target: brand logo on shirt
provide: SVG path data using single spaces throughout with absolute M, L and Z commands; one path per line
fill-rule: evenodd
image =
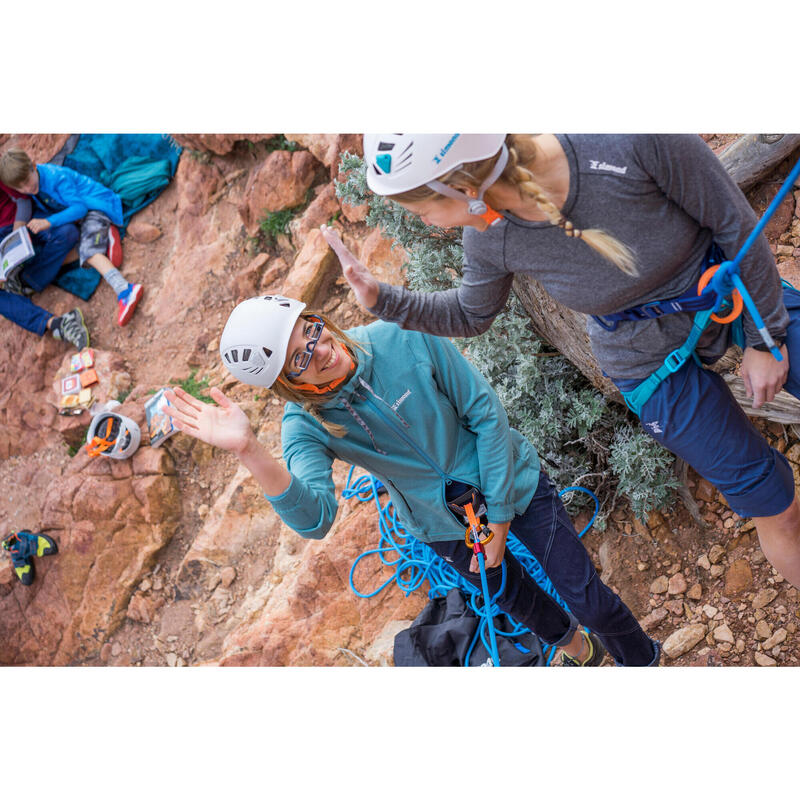
M 590 159 L 590 168 L 594 170 L 612 172 L 621 175 L 626 175 L 628 167 L 621 167 L 609 164 L 608 163 Z
M 406 398 L 411 395 L 411 389 L 407 389 L 403 395 L 394 402 L 391 407 L 393 411 L 397 411 Z
M 654 434 L 662 433 L 664 432 L 660 425 L 659 421 L 658 420 L 644 423 L 645 427 L 650 429 Z

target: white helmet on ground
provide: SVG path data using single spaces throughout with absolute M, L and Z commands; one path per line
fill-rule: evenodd
M 499 177 L 507 163 L 508 153 L 504 144 L 505 134 L 365 134 L 363 143 L 367 170 L 367 182 L 370 189 L 377 195 L 398 194 L 425 185 L 440 193 L 469 203 L 471 214 L 484 214 L 487 208 L 482 199 L 485 192 Z M 436 179 L 463 164 L 490 158 L 498 153 L 502 152 L 493 170 L 480 187 L 477 198 L 472 198 L 442 183 Z
M 290 339 L 295 323 L 307 304 L 279 295 L 267 295 L 248 299 L 237 305 L 229 317 L 220 339 L 220 353 L 223 363 L 233 376 L 243 383 L 267 388 L 272 386 L 283 368 Z

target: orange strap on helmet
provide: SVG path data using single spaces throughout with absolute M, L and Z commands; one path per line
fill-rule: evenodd
M 96 457 L 113 446 L 116 440 L 109 438 L 111 433 L 113 421 L 110 416 L 107 421 L 106 431 L 103 439 L 97 436 L 93 437 L 92 441 L 86 445 L 87 452 L 90 458 Z
M 733 321 L 741 314 L 744 306 L 743 298 L 738 290 L 734 290 L 731 295 L 733 306 L 731 313 L 725 317 L 720 317 L 715 314 L 711 314 L 711 319 L 719 323 L 725 324 Z M 720 266 L 721 265 L 712 265 L 702 275 L 698 283 L 698 295 L 700 295 Z

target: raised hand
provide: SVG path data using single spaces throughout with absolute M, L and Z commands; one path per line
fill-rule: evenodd
M 249 421 L 246 415 L 238 405 L 227 398 L 218 388 L 214 387 L 210 393 L 212 398 L 218 405 L 205 403 L 191 396 L 181 388 L 167 389 L 165 395 L 171 405 L 165 408 L 165 412 L 171 417 L 176 428 L 213 446 L 230 451 L 238 455 L 243 453 L 249 443 L 255 438 Z
M 379 284 L 377 280 L 370 272 L 349 250 L 342 242 L 337 231 L 324 224 L 319 227 L 323 237 L 339 258 L 344 276 L 353 290 L 358 301 L 367 311 L 377 304 L 379 293 Z

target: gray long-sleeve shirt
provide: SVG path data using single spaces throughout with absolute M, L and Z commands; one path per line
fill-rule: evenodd
M 465 227 L 463 280 L 457 289 L 433 293 L 415 292 L 381 283 L 378 302 L 371 312 L 402 327 L 445 336 L 472 336 L 484 332 L 505 304 L 515 273 L 526 273 L 537 279 L 555 299 L 575 310 L 592 315 L 611 314 L 652 300 L 678 297 L 698 281 L 702 259 L 713 239 L 732 260 L 757 221 L 745 197 L 701 137 L 690 135 L 587 135 L 558 135 L 569 162 L 569 192 L 562 211 L 579 229 L 601 228 L 627 245 L 634 252 L 639 276 L 628 276 L 579 239 L 571 239 L 549 222 L 527 222 L 510 214 L 485 232 Z M 658 368 L 666 356 L 688 338 L 694 314 L 678 313 L 647 321 L 621 322 L 614 332 L 606 330 L 589 317 L 588 330 L 595 358 L 607 374 L 618 379 L 643 379 Z M 740 268 L 741 275 L 772 336 L 783 336 L 788 322 L 777 267 L 763 234 L 751 247 Z M 711 322 L 698 345 L 699 356 L 709 364 L 721 356 L 730 344 L 730 327 Z M 747 346 L 762 342 L 747 311 L 743 313 Z

